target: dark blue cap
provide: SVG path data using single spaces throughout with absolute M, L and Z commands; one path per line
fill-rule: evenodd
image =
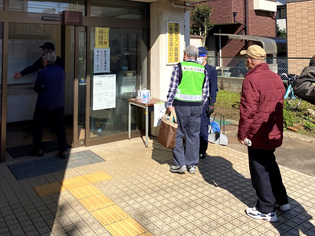
M 198 47 L 198 51 L 199 51 L 198 55 L 202 57 L 205 57 L 206 56 L 208 52 L 207 52 L 206 48 L 202 47 Z
M 43 49 L 47 49 L 53 51 L 55 50 L 54 44 L 49 42 L 45 42 L 47 43 L 43 43 L 45 44 L 41 46 L 38 46 Z

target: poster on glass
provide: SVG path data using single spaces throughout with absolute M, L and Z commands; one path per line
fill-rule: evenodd
M 105 75 L 94 75 L 93 78 L 93 111 L 98 110 L 114 108 L 116 107 L 116 75 L 114 74 L 107 74 Z

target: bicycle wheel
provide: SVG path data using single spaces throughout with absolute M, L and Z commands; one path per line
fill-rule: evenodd
M 295 96 L 293 99 L 291 96 L 288 96 L 287 100 L 286 98 L 285 100 L 290 108 L 291 109 L 297 109 L 300 104 L 302 100 L 302 99 Z

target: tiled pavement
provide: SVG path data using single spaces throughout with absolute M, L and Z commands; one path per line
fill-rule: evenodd
M 161 146 L 156 140 L 151 138 L 148 149 L 144 145 L 141 138 L 122 141 L 90 147 L 71 149 L 70 159 L 77 154 L 88 150 L 107 161 L 79 165 L 66 165 L 63 170 L 34 177 L 17 180 L 7 165 L 37 160 L 29 157 L 10 159 L 0 165 L 0 236 L 14 235 L 85 235 L 212 235 L 315 235 L 315 196 L 315 178 L 285 167 L 280 166 L 284 183 L 287 189 L 292 210 L 287 213 L 278 212 L 279 221 L 274 223 L 252 219 L 243 212 L 247 206 L 254 206 L 256 197 L 250 181 L 246 154 L 232 149 L 228 146 L 222 146 L 215 144 L 209 145 L 208 153 L 212 157 L 201 160 L 196 174 L 174 174 L 169 171 L 169 165 L 173 164 L 171 151 Z M 52 154 L 42 158 L 51 158 Z

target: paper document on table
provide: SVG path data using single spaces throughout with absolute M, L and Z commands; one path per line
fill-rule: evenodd
M 155 127 L 160 126 L 161 120 L 161 118 L 164 114 L 166 110 L 166 107 L 164 102 L 160 102 L 162 103 L 158 103 L 154 104 L 154 123 L 153 127 Z

